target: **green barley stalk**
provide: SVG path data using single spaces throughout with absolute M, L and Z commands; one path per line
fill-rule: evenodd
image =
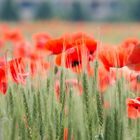
M 83 77 L 83 102 L 85 106 L 85 110 L 88 117 L 89 114 L 89 90 L 88 83 L 87 76 L 84 72 Z
M 130 130 L 131 131 L 133 127 L 133 123 L 131 119 L 128 118 L 128 127 Z
M 54 74 L 57 74 L 58 70 L 58 67 L 56 65 L 54 68 Z
M 83 73 L 83 99 L 84 111 L 86 114 L 85 118 L 86 120 L 85 119 L 86 122 L 88 135 L 89 139 L 92 139 L 92 119 L 90 115 L 90 102 L 89 91 L 89 87 L 87 78 L 87 74 L 85 73 Z
M 72 132 L 72 90 L 70 88 L 69 97 L 69 109 L 68 122 L 68 140 L 71 140 Z
M 50 92 L 50 79 L 48 77 L 47 82 L 47 89 L 46 90 L 48 96 Z
M 94 91 L 98 90 L 98 69 L 99 65 L 97 60 L 95 60 L 94 65 L 94 72 L 93 85 L 93 91 Z M 93 93 L 94 93 L 95 92 L 93 92 Z
M 119 140 L 123 140 L 124 138 L 124 134 L 123 136 L 124 130 L 124 128 L 123 121 L 120 122 L 119 133 Z
M 118 113 L 117 109 L 115 109 L 113 114 L 114 118 L 114 140 L 119 140 L 119 120 Z
M 22 96 L 23 94 L 23 102 L 26 116 L 28 128 L 27 126 L 28 135 L 28 138 L 31 140 L 32 140 L 32 132 L 31 121 L 29 109 L 26 97 L 24 91 L 23 92 Z
M 59 130 L 60 128 L 59 135 L 59 140 L 62 140 L 63 138 L 64 124 L 64 113 L 65 99 L 65 94 L 64 79 L 64 72 L 62 69 L 60 77 L 60 123 Z
M 103 129 L 104 118 L 103 109 L 102 100 L 100 96 L 100 94 L 97 90 L 96 93 L 96 98 L 97 110 L 99 125 L 99 130 L 98 134 L 99 132 L 98 138 L 99 140 L 103 140 L 103 133 L 102 135 L 103 131 L 102 133 Z
M 104 140 L 113 140 L 113 121 L 111 116 L 107 115 L 106 117 L 104 131 Z
M 62 110 L 63 108 L 63 104 L 64 100 L 63 102 L 64 98 L 64 95 L 65 97 L 64 92 L 64 72 L 62 68 L 60 78 L 60 103 L 62 106 Z
M 11 130 L 11 135 L 10 139 L 13 140 L 15 140 L 16 130 L 15 131 L 16 127 L 16 117 L 14 117 L 12 121 L 12 130 L 11 128 L 12 132 Z
M 52 125 L 50 121 L 48 121 L 48 129 L 47 140 L 53 140 L 54 139 L 53 134 L 53 130 Z
M 116 135 L 115 138 L 117 140 L 123 139 L 123 132 L 124 134 L 123 127 L 124 127 L 123 124 L 123 108 L 124 104 L 123 106 L 122 101 L 123 98 L 122 97 L 124 96 L 123 89 L 124 88 L 123 86 L 124 82 L 123 84 L 123 79 L 121 79 L 117 81 L 117 89 L 115 93 L 115 105 L 114 120 L 114 124 L 115 122 L 114 128 L 116 133 L 114 134 Z
M 50 80 L 51 79 L 47 78 L 47 84 L 45 94 L 43 94 L 44 108 L 45 112 L 44 113 L 46 114 L 44 114 L 45 128 L 47 128 L 48 120 L 48 101 L 50 93 Z M 53 96 L 52 99 L 53 101 Z M 53 104 L 52 107 L 53 109 Z M 53 102 L 52 101 L 52 103 L 53 103 Z
M 98 90 L 98 67 L 99 65 L 97 59 L 94 64 L 94 71 L 93 86 L 93 93 L 95 93 L 96 101 L 97 108 L 97 112 L 99 124 L 99 138 L 100 140 L 104 138 L 102 138 L 103 136 L 102 135 L 104 118 L 103 109 L 103 105 L 101 96 L 99 91 Z
M 60 121 L 59 130 L 60 128 L 59 135 L 59 140 L 62 140 L 63 139 L 64 125 L 64 111 L 65 110 L 61 109 L 60 114 Z M 62 108 L 63 108 L 63 107 L 62 106 Z
M 55 105 L 54 107 L 55 103 L 54 105 L 55 100 L 54 95 L 54 91 L 51 95 L 51 110 L 50 108 L 51 112 L 51 119 L 53 122 L 54 118 L 54 111 Z
M 123 95 L 122 90 L 122 86 L 123 82 L 122 84 L 122 79 L 117 82 L 118 98 L 119 110 L 120 114 L 119 112 L 120 116 L 120 120 L 122 117 L 122 106 L 123 108 L 122 103 L 122 93 Z
M 42 112 L 41 103 L 41 99 L 40 92 L 38 92 L 38 107 L 39 121 L 39 130 L 41 138 L 41 140 L 43 140 L 44 134 L 44 128 L 42 116 Z
M 33 122 L 36 121 L 37 117 L 37 104 L 36 95 L 34 93 L 33 98 L 33 106 L 32 119 Z
M 105 120 L 104 133 L 104 140 L 112 140 L 114 139 L 113 135 L 114 137 L 114 127 L 113 122 L 114 124 L 113 115 L 112 117 L 111 112 L 109 112 L 109 115 L 108 113 Z M 120 140 L 121 140 L 121 139 L 120 138 Z
M 99 66 L 97 59 L 94 64 L 94 72 L 93 85 L 94 89 L 93 90 L 96 96 L 97 111 L 98 114 L 99 124 L 102 129 L 104 119 L 103 116 L 103 110 L 102 99 L 99 91 L 98 90 L 98 64 Z
M 19 118 L 18 122 L 19 132 L 19 137 L 21 140 L 25 140 L 26 138 L 26 130 L 25 125 Z
M 139 117 L 136 121 L 136 138 L 139 139 L 140 139 L 140 121 Z
M 104 120 L 103 113 L 103 109 L 102 100 L 100 96 L 100 93 L 98 92 L 96 92 L 96 96 L 97 110 L 99 122 L 100 127 L 102 128 Z
M 56 135 L 55 133 L 56 137 L 55 135 L 56 140 L 59 138 L 59 113 L 57 108 L 55 108 L 55 127 Z
M 12 92 L 10 87 L 9 92 L 9 101 L 10 109 L 10 113 L 11 117 L 13 117 L 14 109 L 14 102 Z

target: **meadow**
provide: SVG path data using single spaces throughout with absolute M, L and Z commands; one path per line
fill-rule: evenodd
M 0 140 L 140 140 L 140 53 L 140 23 L 105 23 L 81 22 L 77 23 L 57 21 L 37 21 L 39 22 L 0 23 L 0 109 Z

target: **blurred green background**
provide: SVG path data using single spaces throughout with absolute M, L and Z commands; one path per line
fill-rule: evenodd
M 59 19 L 71 21 L 98 21 L 103 22 L 107 21 L 111 22 L 120 21 L 126 22 L 124 21 L 139 21 L 140 19 L 140 14 L 139 10 L 140 6 L 140 0 L 0 0 L 0 20 L 3 21 L 8 21 L 29 20 L 33 21 L 34 20 Z

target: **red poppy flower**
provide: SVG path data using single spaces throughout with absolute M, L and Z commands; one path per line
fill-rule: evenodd
M 44 47 L 47 42 L 47 41 L 51 39 L 50 35 L 49 35 L 46 33 L 36 33 L 38 34 L 34 34 L 33 37 L 33 38 L 35 42 L 35 47 L 40 50 L 44 49 L 42 50 L 46 49 Z
M 19 29 L 10 29 L 6 31 L 5 30 L 4 37 L 5 40 L 15 42 L 23 40 L 23 37 Z
M 87 48 L 90 54 L 92 54 L 96 51 L 97 45 L 97 41 L 94 40 L 94 38 L 82 32 L 80 32 L 73 34 L 72 37 L 73 46 L 80 46 L 82 49 L 83 46 Z
M 48 40 L 45 46 L 46 50 L 48 50 L 52 52 L 53 54 L 57 54 L 62 53 L 62 51 L 66 50 L 74 46 L 71 45 L 73 44 L 68 43 L 67 40 L 66 40 L 62 38 L 57 38 L 59 39 L 52 39 Z
M 120 47 L 113 46 L 107 45 L 103 46 L 99 49 L 99 58 L 102 62 L 107 70 L 109 71 L 110 67 L 115 67 L 119 68 L 125 66 L 126 64 L 127 59 L 129 55 L 130 51 L 129 49 L 124 51 L 124 49 Z
M 72 70 L 73 72 L 80 73 L 85 70 L 87 71 L 89 75 L 92 75 L 93 73 L 92 67 L 91 69 L 89 62 L 90 60 L 88 57 L 88 53 L 87 55 L 86 49 L 83 55 L 83 51 L 82 51 L 77 47 L 73 47 L 75 48 L 72 48 L 61 54 L 57 55 L 56 60 L 56 64 L 59 66 L 63 66 Z
M 62 52 L 67 50 L 73 47 L 79 46 L 81 47 L 86 46 L 90 53 L 94 53 L 96 49 L 97 45 L 97 43 L 93 38 L 89 37 L 88 36 L 81 33 L 76 33 L 78 34 L 70 35 L 65 35 L 60 38 L 56 39 L 49 40 L 46 44 L 45 46 L 47 50 L 51 51 L 53 54 L 57 54 L 62 53 Z
M 92 37 L 83 32 L 77 32 L 73 34 L 72 33 L 71 38 L 75 41 L 79 39 L 92 38 Z
M 76 70 L 76 68 L 78 72 L 81 68 L 82 70 L 82 62 L 81 49 L 80 51 L 77 47 L 73 47 L 75 48 L 72 48 L 63 53 L 56 56 L 56 64 L 59 66 L 63 65 L 67 68 L 71 68 Z M 63 61 L 64 59 L 64 63 Z
M 29 74 L 25 72 L 26 69 L 25 64 L 23 58 L 18 58 L 14 59 L 8 62 L 9 70 L 11 75 L 14 82 L 24 84 L 27 82 L 25 80 L 28 75 Z
M 128 65 L 126 66 L 131 65 L 135 65 L 139 63 L 140 63 L 140 55 L 139 57 L 140 53 L 140 43 L 138 39 L 136 38 L 132 38 L 125 40 L 118 48 L 119 52 L 118 52 L 121 56 L 120 58 L 124 60 L 124 62 L 123 66 Z
M 102 46 L 99 50 L 99 53 L 98 51 L 99 58 L 102 62 L 107 70 L 108 70 L 108 72 L 110 67 L 114 67 L 118 65 L 118 63 L 116 59 L 117 57 L 117 52 L 116 47 L 115 47 L 108 45 L 104 45 L 106 46 Z
M 132 51 L 129 57 L 128 58 L 127 66 L 129 64 L 140 64 L 140 42 L 138 45 L 134 46 Z
M 135 64 L 127 65 L 130 69 L 136 71 L 140 71 L 140 63 Z
M 127 114 L 129 118 L 134 119 L 139 118 L 140 116 L 140 98 L 135 98 L 137 99 L 127 99 Z
M 119 46 L 111 46 L 107 45 L 103 46 L 99 49 L 99 58 L 103 63 L 108 71 L 109 71 L 110 66 L 111 67 L 115 67 L 119 68 L 130 64 L 134 64 L 138 63 L 140 59 L 138 59 L 139 57 L 140 51 L 138 45 L 135 45 L 139 43 L 138 42 L 136 39 L 129 39 L 125 41 Z
M 14 55 L 16 58 L 19 57 L 28 57 L 31 52 L 30 51 L 32 50 L 31 45 L 29 42 L 22 41 L 20 42 L 16 42 L 14 48 Z
M 8 88 L 8 82 L 7 78 L 6 71 L 4 68 L 0 68 L 0 91 L 2 94 L 6 94 L 6 92 Z
M 8 86 L 8 76 L 10 75 L 8 75 L 9 73 L 12 78 L 14 82 L 19 83 L 25 84 L 25 80 L 28 75 L 29 74 L 25 72 L 25 66 L 22 58 L 17 58 L 10 61 L 6 62 L 5 62 L 1 65 L 0 70 L 0 90 L 3 94 L 7 94 L 6 93 Z

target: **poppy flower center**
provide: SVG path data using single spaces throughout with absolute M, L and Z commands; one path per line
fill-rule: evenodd
M 78 66 L 80 63 L 78 60 L 76 60 L 72 62 L 72 67 Z
M 133 107 L 136 109 L 138 109 L 138 106 Z
M 90 51 L 91 56 L 94 52 L 95 51 Z
M 140 75 L 137 75 L 137 82 L 140 83 Z

